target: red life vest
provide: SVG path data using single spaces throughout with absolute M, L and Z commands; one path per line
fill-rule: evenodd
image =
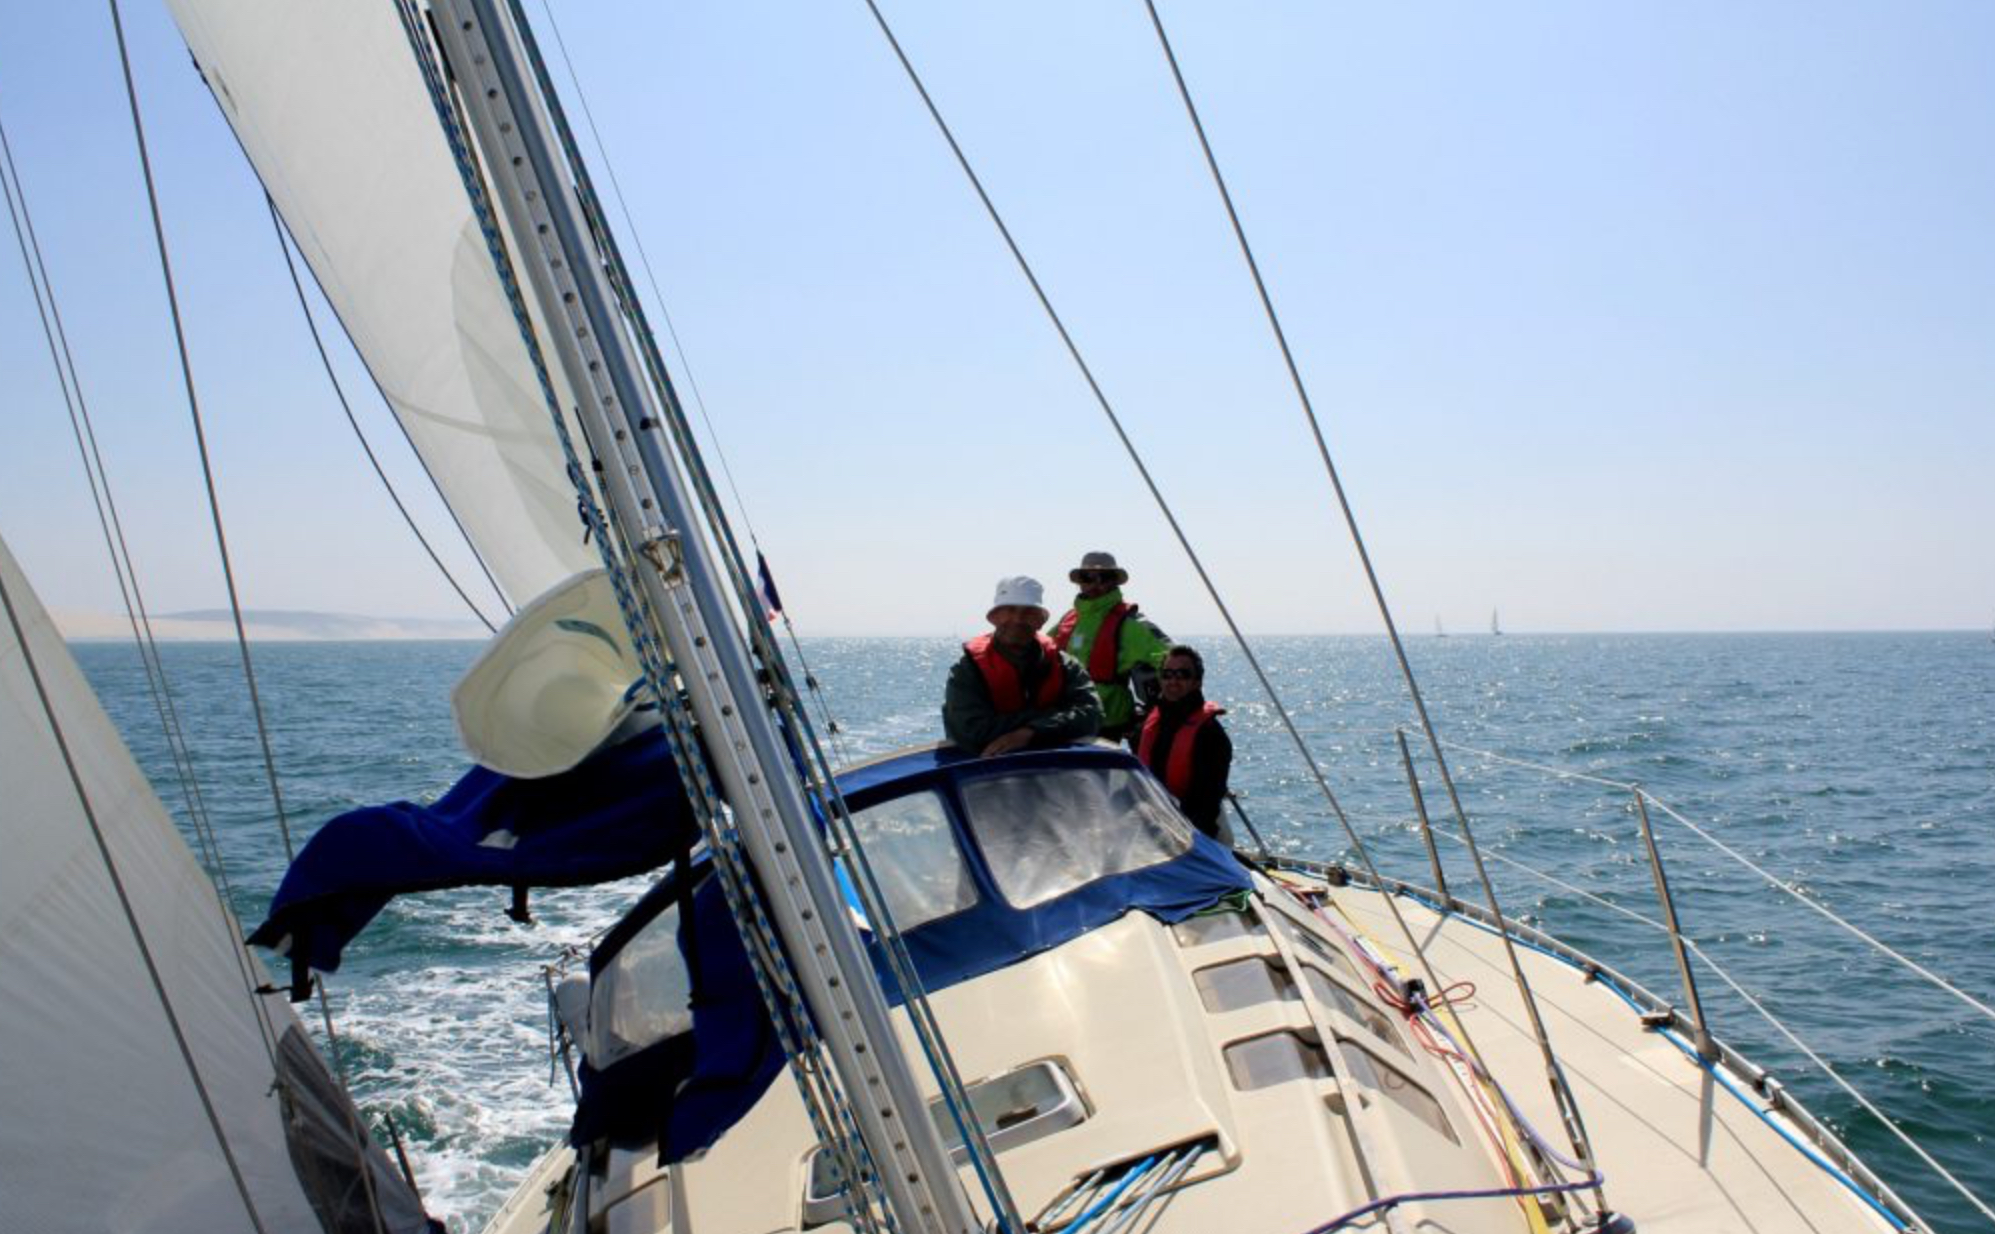
M 1091 647 L 1087 666 L 1090 678 L 1096 683 L 1109 684 L 1118 681 L 1117 663 L 1119 658 L 1119 631 L 1126 615 L 1134 611 L 1135 605 L 1120 601 L 1107 612 L 1097 630 Z M 1052 643 L 1061 650 L 1066 650 L 1079 621 L 1078 610 L 1070 609 L 1062 618 L 1053 635 Z
M 1224 713 L 1224 709 L 1208 701 L 1185 719 L 1173 736 L 1162 777 L 1167 790 L 1182 801 L 1190 787 L 1193 774 L 1193 754 L 1197 730 L 1207 721 Z M 1138 748 L 1138 759 L 1154 771 L 1152 756 L 1162 724 L 1162 706 L 1152 709 L 1143 727 Z
M 1007 658 L 993 647 L 993 635 L 987 634 L 964 643 L 964 649 L 980 670 L 996 710 L 1005 713 L 1025 710 L 1028 705 L 1018 671 Z M 1048 666 L 1030 703 L 1033 708 L 1049 708 L 1060 696 L 1064 686 L 1064 671 L 1060 650 L 1053 641 L 1042 634 L 1034 633 Z

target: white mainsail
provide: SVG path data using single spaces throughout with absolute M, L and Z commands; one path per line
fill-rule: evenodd
M 600 561 L 586 543 L 546 402 L 394 5 L 386 1 L 359 5 L 283 0 L 169 0 L 170 7 L 209 86 L 321 285 L 437 484 L 503 590 L 516 605 Z
M 312 1050 L 287 1003 L 251 992 L 264 974 L 240 944 L 237 928 L 116 733 L 4 544 L 0 546 L 0 785 L 0 847 L 0 1167 L 7 1229 L 59 1232 L 374 1230 L 369 1191 L 380 1197 L 385 1232 L 423 1229 L 413 1197 L 373 1151 L 367 1182 L 353 1168 L 356 1119 Z

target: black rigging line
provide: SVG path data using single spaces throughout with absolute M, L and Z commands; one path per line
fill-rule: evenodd
M 551 0 L 542 0 L 542 9 L 565 68 L 636 252 L 695 404 L 751 542 L 759 557 L 764 553 L 749 508 L 737 484 L 720 437 L 709 412 L 644 245 L 617 176 L 606 145 L 596 123 L 579 76 L 554 15 Z M 818 704 L 819 712 L 839 758 L 849 757 L 842 740 L 842 729 L 831 710 L 828 696 L 810 667 L 787 609 L 778 613 L 803 673 L 806 687 Z
M 273 200 L 265 193 L 265 199 L 290 280 L 319 358 L 343 412 L 372 468 L 412 534 L 449 585 L 481 624 L 490 632 L 496 633 L 496 628 L 462 587 L 421 530 L 387 475 L 359 424 L 330 360 L 296 268 L 286 230 Z
M 1153 0 L 1143 1 L 1247 266 L 1360 561 L 1414 707 L 1483 886 L 1490 910 L 1499 922 L 1504 920 L 1498 899 L 1399 632 L 1346 493 L 1327 446 L 1322 427 L 1229 190 Z M 1508 930 L 1499 932 L 1540 1047 L 1556 1103 L 1577 1152 L 1591 1170 L 1594 1161 L 1576 1099 L 1560 1074 L 1544 1022 Z M 1592 1190 L 1603 1212 L 1607 1202 L 1598 1184 Z
M 0 124 L 0 180 L 64 400 L 101 531 L 173 767 L 203 860 L 218 892 L 218 909 L 231 935 L 241 934 L 231 915 L 235 897 L 227 867 L 200 785 L 192 750 L 154 633 L 81 383 L 55 293 L 34 226 L 25 190 L 4 127 Z M 238 944 L 234 956 L 246 991 L 254 991 L 257 982 L 244 949 Z M 256 1016 L 263 1042 L 273 1067 L 276 1063 L 275 1042 L 265 1016 Z
M 265 716 L 258 691 L 238 591 L 228 548 L 175 286 L 155 183 L 152 172 L 118 0 L 108 0 L 148 202 L 182 375 L 204 479 L 209 508 L 252 711 L 255 716 L 262 757 L 287 861 L 296 857 L 282 796 Z

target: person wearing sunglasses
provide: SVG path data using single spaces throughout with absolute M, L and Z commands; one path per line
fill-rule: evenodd
M 1140 712 L 1158 698 L 1156 671 L 1171 643 L 1167 635 L 1121 595 L 1120 587 L 1130 577 L 1110 552 L 1088 552 L 1068 577 L 1079 589 L 1073 607 L 1060 619 L 1051 638 L 1055 645 L 1086 665 L 1088 676 L 1101 700 L 1103 714 L 1100 737 L 1115 741 L 1131 740 L 1142 719 Z
M 1217 718 L 1225 711 L 1206 700 L 1202 692 L 1203 666 L 1201 654 L 1187 645 L 1170 646 L 1160 671 L 1161 699 L 1145 718 L 1137 744 L 1137 756 L 1163 782 L 1187 817 L 1199 830 L 1223 843 L 1231 844 L 1230 831 L 1221 816 L 1232 760 L 1232 743 Z
M 964 653 L 951 670 L 944 695 L 943 718 L 946 741 L 962 750 L 988 758 L 1024 749 L 1082 742 L 1096 735 L 1101 721 L 1100 703 L 1080 664 L 1060 651 L 1053 641 L 1039 632 L 1050 616 L 1043 605 L 1043 587 L 1037 580 L 1021 575 L 1000 580 L 987 616 L 992 632 L 964 643 Z

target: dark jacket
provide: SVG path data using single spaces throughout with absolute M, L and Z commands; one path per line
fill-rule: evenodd
M 1101 726 L 1101 706 L 1084 668 L 1071 657 L 1062 655 L 1064 675 L 1061 692 L 1049 707 L 1000 713 L 993 704 L 987 684 L 974 660 L 965 652 L 950 670 L 942 711 L 945 736 L 949 743 L 970 753 L 979 753 L 992 741 L 1024 725 L 1034 729 L 1033 749 L 1092 739 Z M 1012 658 L 1027 697 L 1031 697 L 1047 671 L 1048 661 L 1035 643 L 1027 659 Z
M 1191 785 L 1179 804 L 1188 818 L 1205 834 L 1224 840 L 1227 832 L 1219 826 L 1232 760 L 1232 744 L 1216 715 L 1197 730 L 1193 738 Z M 1159 726 L 1148 764 L 1159 780 L 1163 780 L 1175 736 L 1187 717 L 1197 711 L 1206 701 L 1196 690 L 1175 704 L 1160 701 L 1154 710 Z

